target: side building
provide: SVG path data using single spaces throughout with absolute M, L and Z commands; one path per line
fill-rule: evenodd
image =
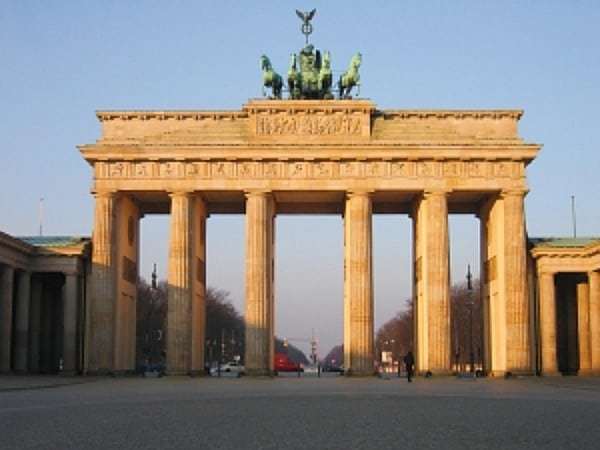
M 60 236 L 50 237 L 16 237 L 0 232 L 0 373 L 63 373 L 74 374 L 83 372 L 85 356 L 86 294 L 86 283 L 89 273 L 91 239 L 84 237 Z

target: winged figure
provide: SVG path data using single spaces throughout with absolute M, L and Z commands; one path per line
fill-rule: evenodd
M 314 16 L 316 12 L 316 9 L 311 10 L 313 11 L 307 12 L 303 12 L 299 10 L 296 10 L 296 13 L 299 18 L 307 25 Z

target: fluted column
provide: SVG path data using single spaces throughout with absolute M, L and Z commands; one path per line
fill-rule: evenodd
M 589 309 L 590 339 L 591 369 L 592 368 L 592 373 L 600 375 L 600 271 L 592 271 L 588 273 L 589 291 Z
M 0 373 L 11 371 L 11 359 L 13 304 L 14 269 L 8 266 L 0 267 Z
M 114 368 L 115 318 L 116 294 L 116 287 L 115 258 L 117 243 L 115 237 L 115 210 L 116 194 L 112 192 L 101 192 L 94 195 L 96 199 L 92 249 L 92 264 L 90 302 L 89 300 L 91 319 L 87 329 L 90 336 L 88 354 L 88 370 L 94 372 L 111 372 Z
M 42 281 L 39 277 L 33 276 L 31 282 L 31 299 L 29 315 L 30 316 L 29 325 L 29 341 L 28 364 L 29 372 L 36 373 L 40 371 L 40 333 L 41 313 Z
M 526 192 L 521 190 L 503 191 L 501 195 L 504 203 L 504 268 L 506 274 L 504 279 L 506 298 L 506 369 L 514 373 L 532 373 L 529 300 L 527 295 L 526 260 L 527 246 L 526 242 L 524 208 L 524 196 Z
M 247 192 L 246 197 L 246 311 L 245 365 L 248 375 L 270 375 L 273 370 L 274 337 L 273 274 L 273 255 L 274 217 L 275 209 L 272 194 L 268 192 Z
M 74 374 L 77 369 L 77 318 L 79 283 L 77 274 L 65 274 L 65 283 L 62 291 L 63 311 L 63 339 L 62 343 L 63 347 L 62 353 L 63 357 L 63 372 Z
M 167 373 L 172 374 L 186 374 L 190 371 L 191 351 L 191 326 L 192 286 L 191 269 L 192 237 L 191 229 L 192 215 L 192 194 L 188 192 L 177 192 L 171 194 L 171 216 L 169 254 L 168 281 L 167 346 Z
M 348 375 L 372 375 L 374 371 L 373 277 L 372 270 L 372 204 L 369 192 L 349 192 L 346 200 L 344 220 L 345 232 L 345 272 L 346 288 L 345 297 L 346 325 L 350 329 L 344 334 L 347 340 L 344 345 L 350 348 L 346 355 L 350 359 L 343 361 Z
M 540 320 L 541 356 L 541 375 L 558 375 L 557 354 L 557 340 L 556 297 L 554 273 L 548 272 L 538 273 L 539 293 Z
M 31 273 L 22 270 L 18 275 L 17 298 L 16 303 L 15 326 L 15 331 L 14 335 L 15 339 L 14 352 L 14 370 L 21 373 L 27 372 L 28 366 L 28 349 L 30 302 Z
M 416 364 L 418 372 L 450 373 L 450 315 L 449 292 L 449 249 L 447 191 L 428 191 L 417 201 L 413 217 L 414 225 L 415 317 Z
M 194 208 L 192 218 L 192 234 L 193 238 L 192 253 L 193 295 L 192 293 L 191 352 L 191 361 L 190 374 L 199 375 L 204 373 L 205 347 L 206 311 L 206 220 L 208 215 L 206 205 L 202 198 L 196 196 L 194 199 Z
M 589 283 L 577 283 L 576 289 L 577 299 L 577 324 L 578 338 L 579 374 L 581 375 L 588 374 L 591 370 L 590 336 L 589 317 Z

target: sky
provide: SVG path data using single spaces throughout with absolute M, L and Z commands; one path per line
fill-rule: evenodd
M 600 2 L 543 0 L 497 1 L 271 1 L 56 1 L 2 0 L 0 10 L 0 230 L 16 235 L 37 235 L 39 227 L 39 199 L 44 197 L 44 235 L 91 235 L 93 214 L 90 170 L 75 145 L 94 142 L 100 135 L 95 109 L 239 109 L 248 99 L 261 96 L 259 56 L 267 53 L 278 72 L 285 73 L 290 53 L 300 50 L 304 41 L 294 9 L 317 9 L 311 41 L 318 49 L 331 51 L 334 72 L 344 70 L 355 51 L 363 54 L 361 96 L 373 100 L 379 108 L 404 109 L 524 109 L 519 132 L 527 142 L 544 144 L 539 156 L 528 168 L 527 227 L 530 236 L 572 236 L 571 195 L 576 197 L 577 235 L 600 235 L 600 150 L 597 143 L 600 67 Z M 279 216 L 277 222 L 276 285 L 276 333 L 305 349 L 314 328 L 322 355 L 342 340 L 342 219 L 333 216 Z M 379 326 L 401 309 L 410 292 L 411 225 L 407 216 L 374 216 L 375 326 Z M 244 217 L 212 215 L 208 222 L 208 284 L 229 292 L 233 304 L 243 313 L 244 271 Z M 452 280 L 463 281 L 468 263 L 478 269 L 478 221 L 472 216 L 450 216 Z M 155 261 L 163 278 L 167 260 L 168 216 L 148 216 L 142 220 L 141 274 L 147 278 Z

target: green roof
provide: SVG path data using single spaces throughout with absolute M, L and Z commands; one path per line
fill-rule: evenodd
M 30 245 L 38 247 L 67 247 L 80 244 L 90 240 L 86 237 L 74 236 L 26 236 L 24 237 L 15 237 L 18 239 Z
M 585 247 L 591 244 L 596 243 L 600 243 L 600 237 L 589 237 L 571 238 L 549 237 L 542 238 L 529 238 L 529 242 L 533 244 L 534 247 L 546 247 L 569 248 L 576 248 Z

